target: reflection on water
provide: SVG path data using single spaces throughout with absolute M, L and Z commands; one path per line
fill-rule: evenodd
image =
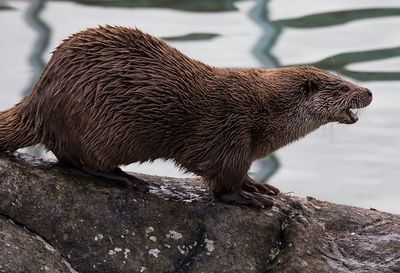
M 400 80 L 400 72 L 386 72 L 382 71 L 378 72 L 371 71 L 368 73 L 361 71 L 355 71 L 349 70 L 347 66 L 353 63 L 385 59 L 399 56 L 400 52 L 400 46 L 385 48 L 367 50 L 347 52 L 342 52 L 324 58 L 315 62 L 307 62 L 304 64 L 311 64 L 325 69 L 338 71 L 341 74 L 362 81 L 377 81 Z M 346 11 L 328 12 L 320 14 L 309 15 L 298 18 L 284 19 L 275 22 L 282 27 L 298 29 L 316 28 L 320 28 L 348 23 L 357 20 L 372 18 L 380 18 L 391 17 L 400 15 L 400 9 L 395 8 L 391 9 L 366 9 Z M 369 34 L 367 39 L 373 40 L 376 37 L 371 37 L 368 27 L 362 27 Z M 339 35 L 330 35 L 334 39 L 338 39 Z M 392 25 L 392 21 L 388 21 L 387 25 Z M 393 40 L 394 45 L 397 45 L 397 40 Z M 387 40 L 382 41 L 387 45 Z M 341 42 L 347 42 L 343 38 Z M 339 28 L 338 32 L 343 32 Z M 315 36 L 315 33 L 310 34 Z M 369 45 L 368 40 L 366 43 Z
M 268 0 L 259 0 L 249 14 L 252 19 L 262 28 L 263 32 L 260 38 L 254 47 L 253 51 L 262 64 L 263 67 L 269 68 L 278 66 L 276 59 L 270 54 L 270 50 L 273 45 L 276 38 L 279 34 L 280 30 L 275 24 L 268 20 L 267 6 Z
M 72 0 L 70 1 L 85 5 L 90 5 L 108 7 L 140 8 L 164 8 L 187 11 L 202 12 L 212 12 L 231 11 L 237 9 L 234 3 L 241 0 L 189 0 L 191 1 L 185 0 L 126 0 Z M 64 1 L 66 0 L 59 0 Z
M 254 164 L 251 171 L 258 180 L 270 180 L 284 191 L 292 191 L 300 195 L 310 195 L 334 201 L 396 212 L 400 212 L 399 186 L 395 183 L 400 174 L 400 129 L 400 108 L 397 104 L 400 100 L 400 57 L 400 41 L 397 34 L 400 24 L 400 4 L 392 0 L 339 0 L 330 2 L 315 0 L 267 0 L 249 1 L 227 0 L 140 0 L 136 1 L 120 0 L 97 0 L 53 1 L 33 0 L 29 1 L 0 1 L 0 27 L 6 32 L 0 39 L 0 51 L 4 58 L 0 58 L 1 80 L 7 88 L 0 90 L 0 109 L 7 108 L 19 100 L 20 96 L 32 88 L 51 52 L 60 41 L 70 34 L 84 28 L 106 23 L 138 27 L 164 39 L 188 55 L 212 65 L 242 67 L 273 67 L 300 64 L 311 64 L 333 71 L 358 82 L 374 91 L 374 103 L 362 114 L 360 122 L 353 126 L 343 126 L 325 127 L 307 137 L 302 141 L 284 148 L 275 155 Z M 181 175 L 172 164 L 158 161 L 154 164 L 130 165 L 126 169 L 165 175 Z M 24 35 L 3 27 L 7 25 L 17 25 Z M 21 95 L 16 95 L 17 90 L 21 90 Z M 7 69 L 12 62 L 12 69 Z
M 386 9 L 370 9 L 350 10 L 330 12 L 308 15 L 297 18 L 283 19 L 275 22 L 285 27 L 304 28 L 315 28 L 331 26 L 344 24 L 355 20 L 368 19 L 374 18 L 378 17 L 379 18 L 395 16 L 400 16 L 400 9 L 396 8 Z
M 0 11 L 5 10 L 12 10 L 12 7 L 9 6 L 2 3 L 0 3 Z
M 40 75 L 46 63 L 43 59 L 43 55 L 49 44 L 49 40 L 50 30 L 46 24 L 40 17 L 40 13 L 45 7 L 45 0 L 31 0 L 30 3 L 29 8 L 26 9 L 25 16 L 26 21 L 37 34 L 37 38 L 35 42 L 33 42 L 33 49 L 32 54 L 29 59 L 31 65 L 33 70 L 32 81 L 31 79 L 30 83 L 23 93 L 25 94 L 29 94 Z
M 221 35 L 214 33 L 191 33 L 181 36 L 171 36 L 163 37 L 161 38 L 167 41 L 196 41 L 212 39 Z

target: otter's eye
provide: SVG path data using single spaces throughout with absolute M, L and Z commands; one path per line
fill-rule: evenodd
M 341 93 L 346 93 L 350 91 L 350 88 L 348 86 L 344 85 L 340 87 L 339 90 Z

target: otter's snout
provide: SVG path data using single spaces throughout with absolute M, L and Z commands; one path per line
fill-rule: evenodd
M 363 105 L 361 106 L 365 107 L 369 105 L 372 101 L 373 95 L 371 91 L 367 88 L 363 88 L 361 92 L 362 94 L 362 96 L 363 100 L 362 98 L 363 103 L 362 103 Z
M 362 108 L 367 106 L 372 102 L 373 96 L 372 92 L 367 88 L 363 88 L 362 93 L 362 102 L 360 106 L 362 107 L 360 108 Z
M 358 121 L 358 117 L 357 112 L 352 111 L 362 108 L 367 107 L 372 101 L 373 96 L 371 91 L 367 88 L 358 88 L 354 90 L 354 93 L 350 93 L 350 98 L 347 104 L 344 109 L 343 108 L 337 116 L 336 115 L 336 120 L 340 123 L 348 124 L 352 124 Z
M 367 96 L 371 97 L 371 100 L 373 96 L 371 91 L 367 88 L 365 88 L 365 93 L 366 91 Z
M 348 94 L 347 103 L 347 107 L 353 109 L 357 109 L 366 107 L 372 102 L 373 96 L 372 92 L 367 88 L 359 87 L 358 87 Z

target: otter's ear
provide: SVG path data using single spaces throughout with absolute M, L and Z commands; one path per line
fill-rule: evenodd
M 319 91 L 319 84 L 317 80 L 313 79 L 307 79 L 305 82 L 305 87 L 304 85 L 307 95 L 311 95 Z

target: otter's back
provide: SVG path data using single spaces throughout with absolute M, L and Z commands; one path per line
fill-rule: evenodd
M 160 40 L 135 29 L 108 26 L 86 30 L 73 35 L 64 41 L 55 51 L 31 95 L 27 97 L 30 113 L 36 124 L 37 132 L 41 137 L 41 141 L 60 158 L 66 161 L 93 162 L 104 165 L 111 161 L 113 165 L 129 164 L 134 161 L 142 161 L 171 156 L 178 152 L 195 121 L 196 109 L 200 109 L 203 96 L 200 82 L 204 82 L 204 75 L 211 75 L 211 68 L 187 57 Z M 175 147 L 175 151 L 167 150 L 163 147 Z

